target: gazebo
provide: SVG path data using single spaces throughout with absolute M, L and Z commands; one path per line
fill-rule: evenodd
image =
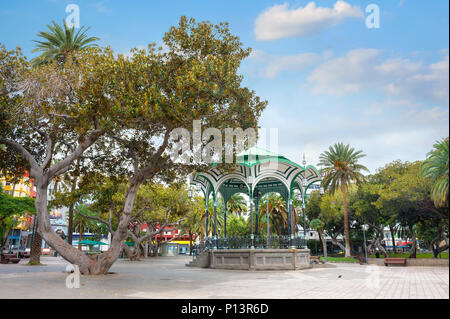
M 309 264 L 309 252 L 306 248 L 306 232 L 302 235 L 295 231 L 293 202 L 294 191 L 298 189 L 298 198 L 302 200 L 303 213 L 306 193 L 307 189 L 320 187 L 317 183 L 321 181 L 320 173 L 313 165 L 307 165 L 304 160 L 302 166 L 278 154 L 255 146 L 238 154 L 235 169 L 231 171 L 220 170 L 216 164 L 212 164 L 209 169 L 195 174 L 191 178 L 191 185 L 195 185 L 196 189 L 204 194 L 206 209 L 206 237 L 203 248 L 211 257 L 210 267 L 216 268 L 239 269 L 271 269 L 267 253 L 272 257 L 271 264 L 276 266 L 275 269 L 281 269 L 279 265 L 284 264 L 284 269 L 297 269 L 295 260 L 301 255 L 303 264 Z M 248 195 L 250 202 L 251 233 L 248 238 L 227 238 L 225 229 L 223 236 L 217 237 L 217 200 L 220 192 L 225 204 L 224 220 L 226 226 L 226 206 L 229 199 L 236 193 L 242 193 Z M 258 215 L 257 207 L 260 201 L 266 197 L 264 195 L 274 192 L 279 193 L 286 202 L 288 217 L 288 234 L 281 236 L 271 236 L 268 228 L 266 236 L 254 235 L 254 207 Z M 208 218 L 214 218 L 214 229 L 210 238 L 208 228 Z M 214 210 L 213 216 L 209 216 L 208 209 L 208 202 L 212 195 Z M 255 255 L 262 254 L 261 267 L 257 267 L 257 261 Z M 293 252 L 295 256 L 287 266 L 287 259 Z M 245 265 L 245 258 L 254 256 L 253 265 L 250 257 Z M 266 209 L 267 216 L 270 210 Z M 277 257 L 279 262 L 274 262 Z

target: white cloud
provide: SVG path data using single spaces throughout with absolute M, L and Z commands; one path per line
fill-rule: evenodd
M 375 116 L 365 114 L 364 110 L 354 111 L 343 108 L 336 112 L 326 112 L 326 108 L 321 108 L 318 121 L 310 120 L 303 121 L 296 110 L 281 112 L 273 108 L 265 111 L 261 123 L 261 127 L 278 127 L 278 152 L 288 158 L 299 163 L 303 152 L 305 152 L 308 164 L 316 165 L 319 160 L 319 155 L 330 146 L 338 142 L 349 144 L 357 150 L 361 149 L 366 156 L 360 162 L 365 165 L 374 173 L 376 169 L 391 161 L 398 159 L 405 161 L 423 160 L 435 141 L 448 135 L 448 108 L 440 107 L 427 108 L 414 106 L 410 107 L 393 102 L 388 106 L 392 109 L 383 116 Z
M 412 101 L 419 99 L 430 101 L 439 105 L 449 106 L 449 58 L 447 54 L 440 62 L 424 65 L 422 61 L 412 61 L 408 59 L 382 59 L 381 51 L 373 49 L 357 49 L 349 52 L 344 56 L 332 59 L 323 63 L 313 70 L 308 79 L 313 85 L 313 92 L 337 95 L 356 93 L 364 89 L 374 89 L 392 97 L 406 98 Z
M 322 55 L 315 53 L 301 53 L 293 55 L 279 56 L 271 55 L 259 50 L 254 50 L 248 60 L 252 64 L 253 72 L 258 76 L 266 78 L 276 78 L 280 73 L 288 71 L 289 72 L 299 72 L 316 65 L 322 61 L 324 57 L 329 56 L 328 52 L 323 53 Z
M 340 95 L 345 94 L 358 92 L 363 86 L 367 86 L 374 80 L 373 75 L 374 72 L 373 67 L 380 55 L 380 51 L 373 49 L 357 49 L 349 52 L 346 56 L 335 58 L 325 62 L 316 68 L 307 79 L 315 84 L 313 93 L 324 93 Z
M 315 33 L 328 27 L 336 25 L 349 18 L 363 18 L 364 16 L 359 6 L 352 6 L 344 1 L 339 0 L 334 4 L 333 8 L 321 7 L 316 7 L 315 2 L 310 2 L 303 8 L 289 10 L 289 4 L 275 5 L 262 12 L 255 21 L 255 32 L 257 40 L 272 40 L 289 37 L 300 37 L 309 35 Z
M 102 2 L 97 2 L 92 4 L 99 13 L 111 13 L 112 11 L 107 7 L 106 6 L 104 1 L 100 1 Z

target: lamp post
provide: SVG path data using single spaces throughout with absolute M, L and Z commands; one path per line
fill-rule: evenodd
M 365 256 L 366 264 L 368 264 L 368 256 L 367 252 L 366 237 L 365 232 L 367 229 L 366 230 L 367 225 L 365 224 L 363 225 L 362 226 L 363 232 L 364 242 L 364 246 Z
M 252 188 L 253 180 L 253 176 L 249 175 L 246 179 L 249 187 L 250 207 L 251 225 L 251 249 L 254 249 L 254 241 L 253 222 L 253 195 Z

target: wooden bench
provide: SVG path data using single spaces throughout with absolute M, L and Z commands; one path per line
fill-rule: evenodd
M 8 264 L 10 262 L 16 264 L 20 262 L 20 258 L 17 258 L 16 255 L 12 254 L 3 254 L 2 253 L 0 262 L 3 264 Z
M 385 258 L 384 262 L 386 267 L 389 264 L 397 264 L 406 266 L 406 258 L 400 258 L 396 257 L 398 258 Z

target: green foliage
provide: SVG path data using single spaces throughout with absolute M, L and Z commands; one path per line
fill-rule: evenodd
M 449 190 L 449 137 L 441 141 L 437 141 L 434 145 L 434 149 L 427 154 L 427 159 L 423 162 L 421 167 L 423 176 L 431 179 L 433 184 L 431 196 L 436 207 L 448 206 Z
M 239 216 L 240 216 L 248 211 L 247 204 L 247 202 L 244 197 L 240 194 L 235 194 L 231 196 L 227 202 L 227 212 L 233 213 L 238 215 Z
M 319 219 L 312 219 L 314 220 L 310 221 L 310 228 L 313 229 L 323 229 L 325 225 L 325 223 Z
M 322 181 L 323 187 L 333 193 L 342 187 L 349 188 L 352 182 L 360 185 L 365 179 L 361 172 L 362 171 L 369 171 L 366 167 L 358 163 L 358 160 L 365 156 L 361 150 L 356 151 L 348 145 L 344 145 L 343 143 L 338 143 L 333 146 L 330 146 L 328 151 L 324 151 L 320 156 L 318 166 L 323 166 L 323 171 L 326 174 Z
M 245 218 L 241 216 L 237 216 L 233 214 L 234 215 L 227 216 L 227 237 L 245 237 L 249 235 L 250 231 L 250 225 L 246 219 L 245 221 Z
M 282 196 L 276 193 L 269 193 L 269 212 L 270 226 L 271 232 L 280 235 L 286 235 L 288 232 L 288 227 L 290 223 L 289 216 L 286 205 L 286 202 Z M 267 233 L 267 220 L 266 222 L 267 204 L 265 198 L 259 202 L 259 216 L 261 221 L 258 225 L 258 233 Z M 294 212 L 293 214 L 294 224 L 298 222 L 299 215 Z
M 0 241 L 3 243 L 4 238 L 13 225 L 13 219 L 22 216 L 27 213 L 31 214 L 35 213 L 34 199 L 26 197 L 14 197 L 4 192 L 2 184 L 0 182 Z
M 321 202 L 321 196 L 320 191 L 315 190 L 310 193 L 310 195 L 306 201 L 306 213 L 309 220 L 312 220 L 318 218 L 321 214 L 320 204 Z
M 53 21 L 53 25 L 46 25 L 50 32 L 42 31 L 38 33 L 39 37 L 43 38 L 44 41 L 34 40 L 37 44 L 36 48 L 31 52 L 42 52 L 41 55 L 31 60 L 32 65 L 36 66 L 54 61 L 58 61 L 60 63 L 64 62 L 69 55 L 76 51 L 80 51 L 90 47 L 98 46 L 92 43 L 100 39 L 96 37 L 88 37 L 86 33 L 89 29 L 83 26 L 75 34 L 75 26 L 69 27 L 68 26 L 64 19 L 62 27 Z
M 89 229 L 94 233 L 97 233 L 100 229 L 98 222 L 95 221 L 85 216 L 94 216 L 98 215 L 94 211 L 90 210 L 88 206 L 84 204 L 75 207 L 74 213 L 75 211 L 73 223 L 74 223 L 74 231 L 79 232 L 81 235 Z

